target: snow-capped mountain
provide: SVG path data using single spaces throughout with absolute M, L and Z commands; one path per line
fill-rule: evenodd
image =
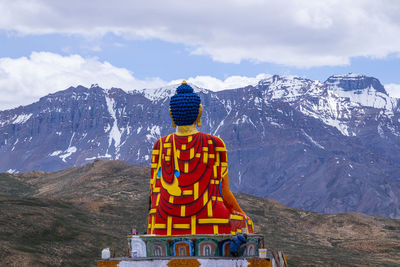
M 400 218 L 400 107 L 399 100 L 388 96 L 384 88 L 377 79 L 360 75 L 332 75 L 323 83 L 297 77 L 270 76 L 254 86 L 216 92 L 194 87 L 201 97 L 204 108 L 201 131 L 222 137 L 228 148 L 230 185 L 233 190 L 275 199 L 293 207 L 325 212 L 339 212 L 354 211 Z M 169 97 L 174 94 L 176 86 L 128 92 L 116 88 L 105 90 L 95 85 L 90 88 L 80 86 L 51 94 L 30 105 L 0 112 L 0 171 L 21 172 L 36 169 L 51 171 L 84 164 L 95 159 L 118 159 L 149 166 L 152 145 L 160 137 L 174 131 L 168 113 Z

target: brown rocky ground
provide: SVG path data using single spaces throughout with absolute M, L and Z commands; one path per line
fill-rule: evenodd
M 0 174 L 0 252 L 1 266 L 95 266 L 102 248 L 110 246 L 118 257 L 126 253 L 126 235 L 133 226 L 143 233 L 145 228 L 148 199 L 148 179 L 149 169 L 117 161 L 97 161 L 90 164 L 53 173 L 33 172 L 18 175 Z M 241 206 L 254 221 L 259 232 L 265 235 L 267 248 L 274 250 L 283 250 L 288 256 L 290 266 L 400 266 L 400 220 L 377 217 L 353 213 L 329 215 L 293 209 L 271 200 L 240 194 L 237 198 Z

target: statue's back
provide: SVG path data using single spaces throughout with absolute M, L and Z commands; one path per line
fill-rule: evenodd
M 194 93 L 190 86 L 184 84 L 178 88 L 177 94 L 172 98 L 170 112 L 173 120 L 178 126 L 177 133 L 162 137 L 154 145 L 152 154 L 151 175 L 151 205 L 149 214 L 148 233 L 160 235 L 213 234 L 234 234 L 245 229 L 248 233 L 253 233 L 253 223 L 240 208 L 229 188 L 227 154 L 226 147 L 223 141 L 218 137 L 197 131 L 195 124 L 199 125 L 202 107 L 197 98 L 192 96 Z M 187 111 L 173 110 L 182 104 Z M 191 105 L 197 108 L 196 113 L 189 112 Z M 184 112 L 190 113 L 192 117 L 188 122 Z M 178 90 L 183 86 L 185 90 Z M 196 99 L 191 103 L 191 98 Z M 184 95 L 189 93 L 191 97 Z

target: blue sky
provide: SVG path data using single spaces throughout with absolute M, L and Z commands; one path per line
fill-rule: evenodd
M 81 84 L 89 87 L 93 82 L 105 87 L 120 87 L 127 90 L 164 86 L 185 79 L 207 89 L 218 90 L 256 83 L 265 74 L 296 75 L 310 79 L 324 81 L 332 74 L 358 73 L 376 77 L 385 85 L 390 95 L 400 98 L 400 2 L 388 0 L 376 1 L 369 0 L 357 1 L 301 1 L 293 0 L 271 1 L 250 0 L 195 1 L 152 1 L 148 3 L 137 1 L 87 1 L 83 3 L 74 0 L 67 2 L 44 0 L 28 1 L 22 0 L 0 1 L 0 88 L 0 110 L 30 103 L 46 94 Z

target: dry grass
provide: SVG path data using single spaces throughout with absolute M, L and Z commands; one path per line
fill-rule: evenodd
M 116 256 L 124 256 L 126 249 L 126 235 L 133 227 L 143 234 L 146 224 L 148 197 L 149 168 L 140 167 L 117 161 L 97 161 L 90 164 L 53 173 L 33 172 L 20 175 L 0 174 L 0 256 L 2 260 L 2 266 L 13 266 L 14 261 L 19 263 L 15 266 L 95 266 L 102 248 L 109 246 L 116 251 Z M 241 206 L 255 222 L 257 230 L 265 235 L 267 248 L 275 250 L 282 250 L 287 254 L 291 266 L 400 266 L 400 221 L 396 220 L 353 213 L 332 215 L 310 212 L 289 208 L 275 201 L 241 194 L 237 198 Z

